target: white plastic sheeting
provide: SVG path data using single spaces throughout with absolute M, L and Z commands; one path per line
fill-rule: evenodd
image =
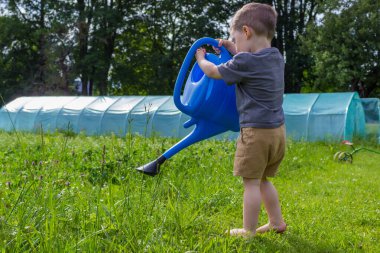
M 185 129 L 182 125 L 190 118 L 178 110 L 174 104 L 172 96 L 122 96 L 120 97 L 21 97 L 9 103 L 0 110 L 0 129 L 7 131 L 35 131 L 41 129 L 51 132 L 58 130 L 69 130 L 76 133 L 83 132 L 89 135 L 113 134 L 124 137 L 128 132 L 135 133 L 145 136 L 156 134 L 161 136 L 181 138 L 187 135 L 193 128 Z M 287 135 L 293 139 L 311 141 L 329 138 L 335 140 L 351 140 L 354 134 L 364 135 L 365 127 L 364 111 L 357 93 L 323 93 L 319 94 L 284 94 L 284 107 Z M 239 133 L 227 132 L 217 137 L 222 138 L 235 139 Z
M 171 96 L 129 96 L 127 97 L 21 97 L 9 103 L 0 110 L 0 129 L 7 131 L 17 130 L 18 131 L 35 131 L 42 128 L 44 131 L 69 130 L 76 133 L 83 132 L 89 135 L 96 135 L 113 133 L 120 136 L 124 136 L 128 132 L 149 136 L 155 132 L 160 135 L 171 137 L 182 137 L 188 134 L 192 128 L 184 129 L 182 124 L 190 118 L 178 110 L 175 106 Z

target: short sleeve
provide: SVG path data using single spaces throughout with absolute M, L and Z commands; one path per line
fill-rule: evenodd
M 247 59 L 246 55 L 244 53 L 240 53 L 235 55 L 232 59 L 225 63 L 217 66 L 218 70 L 221 75 L 223 80 L 228 84 L 231 84 L 240 83 L 245 75 L 246 75 L 246 68 L 247 62 L 246 64 Z

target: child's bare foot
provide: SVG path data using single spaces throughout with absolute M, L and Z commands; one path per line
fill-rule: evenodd
M 268 223 L 256 229 L 256 233 L 263 233 L 271 231 L 275 231 L 277 233 L 282 233 L 286 231 L 287 226 L 285 222 L 282 222 L 281 224 L 277 226 L 272 224 Z
M 226 233 L 228 233 L 228 231 L 231 236 L 241 236 L 245 237 L 254 236 L 255 234 L 254 232 L 247 230 L 243 228 L 240 229 L 235 229 L 227 230 Z

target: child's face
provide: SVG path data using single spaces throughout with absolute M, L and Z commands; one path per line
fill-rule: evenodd
M 237 52 L 250 52 L 251 50 L 251 44 L 249 39 L 246 34 L 242 31 L 232 30 L 230 34 L 232 39 L 232 42 L 235 44 Z

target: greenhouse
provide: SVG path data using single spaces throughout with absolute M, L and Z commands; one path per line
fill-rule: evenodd
M 380 143 L 380 99 L 376 98 L 362 98 L 361 100 L 365 114 L 366 128 L 367 135 L 368 134 L 377 136 L 378 140 L 378 143 Z
M 311 141 L 327 139 L 338 140 L 352 140 L 354 135 L 365 136 L 365 117 L 363 107 L 357 93 L 321 93 L 319 94 L 286 94 L 283 106 L 285 113 L 287 132 L 287 136 L 297 140 L 301 140 Z
M 105 97 L 21 97 L 5 105 L 0 111 L 0 129 L 7 131 L 38 131 L 42 129 L 44 132 L 65 131 L 70 131 L 92 135 L 114 134 L 118 136 L 125 136 L 128 132 L 148 136 L 155 134 L 160 136 L 182 138 L 191 132 L 192 128 L 186 129 L 182 125 L 190 118 L 177 109 L 171 96 L 133 96 Z M 285 112 L 287 135 L 293 139 L 311 141 L 324 139 L 341 140 L 345 139 L 351 140 L 354 135 L 365 135 L 365 118 L 363 108 L 357 93 L 323 93 L 319 94 L 285 94 L 283 107 Z M 221 138 L 235 139 L 239 134 L 231 131 L 216 137 Z
M 373 124 L 379 124 L 380 122 L 380 99 L 376 98 L 362 98 L 361 100 L 365 114 L 365 117 L 366 123 Z
M 16 130 L 19 131 L 35 131 L 42 128 L 44 131 L 69 130 L 76 133 L 83 132 L 89 135 L 114 134 L 120 136 L 124 136 L 128 131 L 149 137 L 154 132 L 162 136 L 175 137 L 183 137 L 192 130 L 183 128 L 182 124 L 190 118 L 186 115 L 181 113 L 175 106 L 171 96 L 129 96 L 127 97 L 21 97 L 9 103 L 0 110 L 0 129 L 8 131 Z

